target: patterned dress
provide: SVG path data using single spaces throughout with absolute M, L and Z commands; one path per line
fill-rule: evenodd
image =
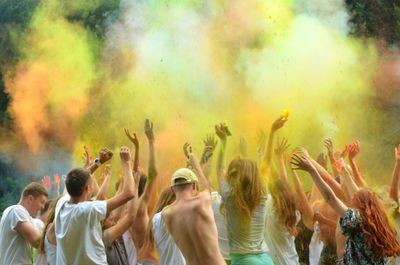
M 349 208 L 341 218 L 339 222 L 342 233 L 346 238 L 346 245 L 344 254 L 343 258 L 344 264 L 349 265 L 384 265 L 389 264 L 388 258 L 384 258 L 376 254 L 372 248 L 367 244 L 364 234 L 362 231 L 363 220 L 359 212 L 355 209 Z

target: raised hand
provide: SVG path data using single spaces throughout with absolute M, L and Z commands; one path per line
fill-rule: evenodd
M 147 137 L 149 141 L 153 141 L 155 139 L 154 134 L 153 128 L 153 124 L 149 119 L 145 119 L 145 124 L 144 128 L 146 136 Z
M 283 157 L 287 149 L 289 148 L 290 144 L 288 144 L 288 139 L 284 137 L 282 140 L 277 139 L 277 145 L 274 151 L 277 156 L 281 158 L 282 157 Z
M 183 146 L 183 150 L 186 158 L 189 159 L 189 154 L 192 153 L 192 148 L 190 144 L 186 142 Z
M 131 133 L 130 133 L 128 129 L 124 128 L 125 133 L 126 135 L 132 143 L 134 145 L 135 149 L 138 149 L 139 147 L 139 142 L 137 136 L 135 132 Z
M 131 156 L 130 149 L 127 147 L 123 147 L 125 146 L 121 147 L 120 151 L 120 155 L 121 161 L 125 163 L 129 163 L 131 158 Z
M 48 190 L 52 189 L 51 188 L 51 180 L 50 176 L 44 176 L 42 179 L 42 183 L 44 187 Z
M 215 131 L 218 137 L 221 141 L 226 141 L 228 136 L 232 136 L 231 135 L 230 131 L 228 127 L 225 123 L 222 123 L 215 125 Z
M 329 138 L 328 138 L 324 140 L 324 144 L 327 150 L 328 154 L 328 155 L 332 155 L 333 157 L 334 152 L 333 143 L 331 139 Z
M 54 181 L 57 187 L 57 193 L 59 196 L 60 182 L 61 182 L 60 178 L 58 174 L 55 174 L 54 177 Z
M 324 153 L 320 153 L 317 158 L 317 160 L 318 164 L 319 164 L 326 169 L 327 167 L 328 158 L 327 157 Z
M 293 154 L 291 161 L 291 163 L 290 161 L 293 170 L 303 170 L 309 172 L 310 172 L 316 169 L 312 163 L 312 162 L 302 150 L 298 150 L 297 153 Z
M 274 132 L 283 127 L 287 121 L 288 120 L 286 116 L 281 115 L 278 119 L 274 121 L 271 127 L 271 131 Z
M 207 147 L 212 151 L 214 151 L 216 147 L 218 142 L 215 138 L 213 134 L 208 134 L 203 141 L 205 147 Z
M 355 141 L 355 142 L 349 145 L 348 150 L 348 155 L 350 160 L 353 160 L 358 154 L 360 152 L 361 146 L 359 141 Z
M 92 164 L 93 160 L 88 147 L 85 143 L 83 147 L 84 149 L 84 153 L 85 163 L 84 168 L 87 168 Z
M 113 157 L 113 152 L 110 150 L 106 148 L 104 148 L 100 150 L 99 155 L 99 159 L 101 164 L 103 164 L 108 161 Z

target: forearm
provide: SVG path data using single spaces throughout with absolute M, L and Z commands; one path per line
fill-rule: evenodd
M 97 194 L 96 199 L 99 200 L 104 200 L 106 199 L 109 188 L 109 187 L 111 180 L 111 174 L 110 176 L 109 174 L 105 176 L 102 184 Z
M 341 188 L 340 184 L 333 178 L 331 176 L 322 166 L 318 164 L 315 160 L 311 159 L 312 162 L 314 166 L 317 170 L 322 179 L 323 179 L 335 193 L 339 198 L 345 198 L 345 196 L 343 191 Z
M 362 177 L 362 176 L 357 164 L 354 159 L 350 159 L 350 165 L 354 175 L 354 179 L 356 183 L 359 187 L 365 187 L 366 182 L 365 181 Z
M 265 170 L 267 171 L 268 168 L 270 168 L 270 166 L 272 158 L 273 140 L 274 139 L 275 131 L 271 129 L 271 130 L 268 141 L 267 146 L 264 157 L 264 162 Z
M 122 163 L 124 171 L 124 179 L 122 191 L 123 194 L 131 195 L 134 194 L 134 189 L 135 185 L 133 176 L 132 171 L 132 165 L 130 161 L 127 161 Z
M 400 161 L 396 159 L 395 165 L 392 176 L 392 180 L 390 192 L 390 197 L 397 202 L 399 201 L 398 189 L 399 187 L 400 169 Z
M 309 229 L 313 230 L 313 211 L 307 199 L 307 197 L 303 189 L 300 181 L 295 171 L 292 171 L 293 180 L 296 192 L 296 196 L 298 204 L 298 207 L 302 215 L 303 224 L 307 226 Z
M 348 190 L 350 199 L 352 198 L 355 193 L 360 189 L 354 181 L 352 177 L 349 173 L 345 171 L 342 175 L 341 173 L 341 177 L 343 180 L 344 184 Z
M 154 181 L 158 174 L 156 169 L 155 154 L 154 140 L 149 140 L 149 158 L 148 177 L 148 182 L 150 183 Z
M 335 194 L 331 188 L 322 178 L 319 174 L 317 170 L 314 170 L 310 172 L 310 173 L 316 186 L 327 203 L 341 216 L 344 214 L 347 209 L 347 207 L 340 200 Z
M 222 183 L 224 174 L 225 174 L 225 162 L 226 144 L 226 140 L 221 140 L 220 143 L 220 149 L 217 160 L 217 176 L 219 184 Z
M 139 146 L 136 147 L 135 145 L 135 153 L 134 158 L 133 171 L 136 172 L 138 171 L 139 163 Z
M 287 183 L 288 183 L 288 179 L 287 174 L 285 162 L 283 157 L 279 157 L 278 160 L 279 158 L 279 175 L 282 180 Z

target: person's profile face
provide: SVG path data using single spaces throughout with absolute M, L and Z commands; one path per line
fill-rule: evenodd
M 43 209 L 47 200 L 47 196 L 43 195 L 41 195 L 35 198 L 32 195 L 31 198 L 31 210 L 30 214 L 33 216 L 35 216 L 39 211 Z

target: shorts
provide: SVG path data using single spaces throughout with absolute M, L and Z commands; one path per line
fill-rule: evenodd
M 274 264 L 272 260 L 268 255 L 267 253 L 261 253 L 257 254 L 231 254 L 231 265 L 272 265 Z

